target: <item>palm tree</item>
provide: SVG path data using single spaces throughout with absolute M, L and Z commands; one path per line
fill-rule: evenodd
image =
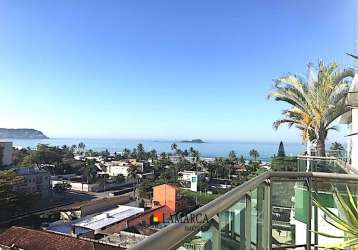
M 81 141 L 78 145 L 78 148 L 82 150 L 86 149 L 85 148 L 85 144 L 82 142 Z
M 70 149 L 72 153 L 75 153 L 77 148 L 77 145 L 73 144 Z
M 128 148 L 124 148 L 122 154 L 124 158 L 128 159 L 131 153 L 131 152 Z
M 232 165 L 233 164 L 235 163 L 239 160 L 238 159 L 236 155 L 236 152 L 233 150 L 229 152 L 228 159 Z
M 97 173 L 97 168 L 94 160 L 87 160 L 82 170 L 82 175 L 85 179 L 86 178 L 87 183 L 91 183 L 96 179 Z
M 344 146 L 340 143 L 336 142 L 333 142 L 330 147 L 331 155 L 337 157 L 342 157 L 344 154 L 344 150 L 345 150 Z
M 134 190 L 133 191 L 135 195 L 136 193 L 136 186 L 139 182 L 139 177 L 140 171 L 139 167 L 135 165 L 131 165 L 127 170 L 129 176 L 135 180 Z
M 241 155 L 238 161 L 242 164 L 245 164 L 245 159 L 243 155 Z
M 353 57 L 353 58 L 358 60 L 358 56 L 356 55 L 355 55 L 349 53 L 345 53 L 348 55 L 352 57 Z
M 168 154 L 166 152 L 162 152 L 161 154 L 160 152 L 160 158 L 163 159 L 168 159 Z
M 171 146 L 171 150 L 175 152 L 176 152 L 176 151 L 178 148 L 177 144 L 175 143 L 174 142 Z
M 128 174 L 129 176 L 137 181 L 138 177 L 139 173 L 140 175 L 140 170 L 138 166 L 134 165 L 130 165 L 130 166 L 127 171 L 128 171 Z
M 146 152 L 145 151 L 143 144 L 142 145 L 141 143 L 137 145 L 137 160 L 144 160 Z
M 214 163 L 216 167 L 216 176 L 218 179 L 220 175 L 220 178 L 224 176 L 225 168 L 225 163 L 223 158 L 215 158 Z
M 252 158 L 255 163 L 257 159 L 259 156 L 260 156 L 258 151 L 255 149 L 251 149 L 249 153 L 250 157 Z
M 337 201 L 338 215 L 331 210 L 325 206 L 318 193 L 313 193 L 313 197 L 312 201 L 318 208 L 324 212 L 325 216 L 322 216 L 325 221 L 329 224 L 334 227 L 338 230 L 344 233 L 344 236 L 340 236 L 334 235 L 328 233 L 316 232 L 320 235 L 331 238 L 336 239 L 340 239 L 343 241 L 340 243 L 322 246 L 325 249 L 355 249 L 358 245 L 358 209 L 356 199 L 352 194 L 350 188 L 346 185 L 346 192 L 338 191 L 337 188 L 333 187 L 333 191 L 335 198 Z
M 349 110 L 345 103 L 345 98 L 349 88 L 348 83 L 342 80 L 349 76 L 353 78 L 354 74 L 353 70 L 341 71 L 336 63 L 331 63 L 327 65 L 320 61 L 317 70 L 314 72 L 310 63 L 308 67 L 309 71 L 308 80 L 304 79 L 296 75 L 289 74 L 279 78 L 275 82 L 275 87 L 268 97 L 280 101 L 288 103 L 291 107 L 283 112 L 283 118 L 274 122 L 274 127 L 277 128 L 282 124 L 295 125 L 301 132 L 301 137 L 304 142 L 309 142 L 316 139 L 316 148 L 318 156 L 325 156 L 325 141 L 329 130 L 335 129 L 332 123 L 340 116 Z
M 198 162 L 200 158 L 200 154 L 199 151 L 195 150 L 194 150 L 191 155 L 196 163 Z
M 152 160 L 153 161 L 157 159 L 158 157 L 157 151 L 154 149 L 152 149 L 149 153 L 149 155 Z

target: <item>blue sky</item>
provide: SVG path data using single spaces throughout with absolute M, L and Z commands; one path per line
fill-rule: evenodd
M 157 1 L 91 0 L 31 1 L 1 0 L 0 5 L 0 108 L 0 127 L 29 127 L 38 129 L 52 137 L 129 138 L 144 139 L 168 139 L 201 138 L 208 140 L 269 141 L 299 141 L 297 130 L 283 128 L 276 132 L 272 128 L 272 121 L 279 117 L 283 105 L 265 99 L 273 84 L 271 80 L 287 72 L 305 74 L 307 62 L 317 63 L 319 59 L 334 60 L 343 66 L 352 64 L 352 60 L 343 53 L 354 51 L 354 46 L 357 9 L 353 0 L 317 1 L 304 0 L 298 1 L 213 1 L 203 0 Z M 331 140 L 342 140 L 345 132 L 343 127 L 341 132 L 331 136 Z

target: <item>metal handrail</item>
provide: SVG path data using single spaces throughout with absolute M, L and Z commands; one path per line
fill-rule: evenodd
M 272 178 L 293 179 L 308 179 L 333 180 L 358 181 L 358 175 L 311 172 L 274 172 L 268 171 L 252 179 L 233 189 L 207 204 L 194 211 L 189 215 L 205 214 L 210 220 L 216 215 L 232 206 L 245 196 L 246 194 Z M 195 222 L 189 223 L 176 223 L 170 225 L 133 246 L 130 250 L 149 249 L 153 249 L 158 250 L 163 249 L 171 249 L 176 246 L 179 246 L 183 241 L 198 232 L 196 231 L 188 231 L 187 228 L 198 228 L 204 224 L 202 224 Z

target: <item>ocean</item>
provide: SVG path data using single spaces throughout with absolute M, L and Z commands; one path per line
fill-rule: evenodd
M 65 145 L 70 146 L 82 142 L 86 145 L 86 149 L 91 149 L 97 151 L 101 151 L 107 149 L 111 152 L 120 152 L 125 148 L 132 149 L 140 143 L 142 143 L 147 151 L 154 149 L 159 153 L 162 152 L 171 152 L 171 145 L 173 141 L 138 140 L 106 139 L 84 139 L 55 138 L 51 139 L 0 139 L 4 141 L 13 141 L 14 146 L 27 147 L 35 148 L 37 144 L 48 144 L 52 146 L 60 146 Z M 252 149 L 256 149 L 260 155 L 260 159 L 265 161 L 270 159 L 274 154 L 277 154 L 279 143 L 261 142 L 229 142 L 207 141 L 209 142 L 199 144 L 195 143 L 182 143 L 176 142 L 180 149 L 188 149 L 191 147 L 199 151 L 202 157 L 226 157 L 232 149 L 238 154 L 238 156 L 242 155 L 246 158 L 249 158 L 249 151 Z M 298 143 L 284 143 L 286 155 L 296 155 L 304 152 L 305 146 Z

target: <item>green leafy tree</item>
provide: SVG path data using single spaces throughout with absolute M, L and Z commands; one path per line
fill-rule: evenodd
M 34 203 L 36 197 L 27 191 L 24 187 L 24 181 L 25 181 L 24 177 L 18 175 L 13 171 L 8 170 L 4 171 L 0 171 L 0 211 L 6 211 L 9 213 L 13 213 L 17 211 L 25 211 L 29 209 Z M 0 212 L 0 217 L 2 215 Z
M 123 174 L 120 174 L 115 177 L 115 181 L 118 183 L 123 183 L 125 180 L 125 178 Z
M 145 201 L 142 199 L 141 199 L 138 204 L 138 205 L 140 208 L 144 208 L 145 206 Z
M 301 132 L 301 137 L 303 141 L 307 141 L 316 140 L 316 149 L 319 156 L 325 156 L 325 141 L 329 131 L 336 128 L 331 124 L 340 116 L 349 110 L 345 103 L 346 94 L 349 88 L 348 84 L 343 79 L 348 76 L 353 77 L 355 71 L 341 71 L 336 63 L 331 63 L 326 65 L 320 60 L 318 67 L 317 72 L 313 72 L 311 63 L 309 66 L 310 73 L 307 80 L 295 75 L 289 74 L 279 78 L 275 82 L 274 90 L 269 94 L 269 98 L 273 98 L 277 101 L 281 101 L 289 104 L 290 108 L 283 111 L 283 118 L 274 122 L 274 127 L 277 128 L 284 123 L 290 126 L 296 126 Z
M 97 168 L 94 160 L 87 160 L 82 172 L 82 175 L 87 182 L 88 183 L 90 184 L 95 182 L 97 178 Z
M 138 191 L 139 197 L 149 199 L 152 197 L 152 190 L 154 185 L 155 187 L 155 183 L 153 181 L 146 179 L 144 179 L 140 184 L 138 188 Z
M 297 157 L 291 157 L 285 156 L 287 157 L 274 157 L 271 162 L 271 170 L 274 171 L 297 171 L 298 165 L 298 161 Z
M 54 192 L 56 193 L 60 193 L 60 194 L 64 193 L 68 191 L 72 188 L 71 184 L 65 182 L 63 183 L 59 183 L 55 184 L 54 188 L 53 189 Z
M 281 141 L 279 145 L 277 156 L 278 157 L 285 157 L 285 152 L 283 142 Z

